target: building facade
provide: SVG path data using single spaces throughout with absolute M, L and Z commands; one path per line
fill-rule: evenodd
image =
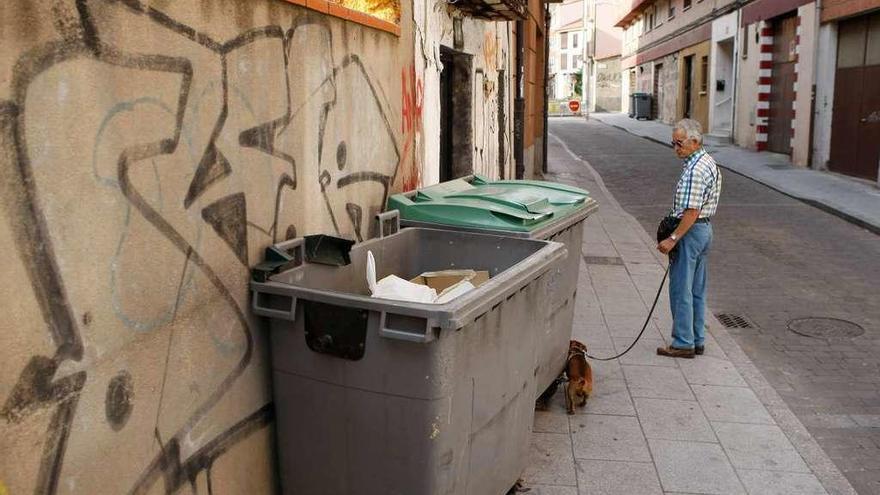
M 815 74 L 815 44 L 811 42 L 816 39 L 816 2 L 758 0 L 747 5 L 741 10 L 739 26 L 741 67 L 737 90 L 741 98 L 738 104 L 736 138 L 738 144 L 755 149 L 790 155 L 793 164 L 806 167 L 809 163 L 812 116 L 812 92 Z
M 818 30 L 816 40 L 816 94 L 814 110 L 815 118 L 812 145 L 812 166 L 879 183 L 878 174 L 880 167 L 880 75 L 880 0 L 850 2 L 839 0 L 823 0 L 822 9 L 815 23 Z
M 385 208 L 387 195 L 473 172 L 495 178 L 532 177 L 543 167 L 544 5 L 532 0 L 518 22 L 477 19 L 453 5 L 417 0 L 363 2 L 296 0 L 210 1 L 11 0 L 0 8 L 0 244 L 11 254 L 0 263 L 0 308 L 5 316 L 0 339 L 0 493 L 277 493 L 268 338 L 264 323 L 249 312 L 249 272 L 270 244 L 314 232 L 360 240 L 375 236 L 374 215 Z
M 550 5 L 551 31 L 549 64 L 550 72 L 550 97 L 564 115 L 567 111 L 567 102 L 573 99 L 580 100 L 587 112 L 620 110 L 620 59 L 622 30 L 614 26 L 623 11 L 622 0 L 571 0 Z
M 588 38 L 585 59 L 585 68 L 587 89 L 585 93 L 586 105 L 590 112 L 613 112 L 621 110 L 621 76 L 620 61 L 623 31 L 615 25 L 626 9 L 624 0 L 585 0 Z
M 621 65 L 623 105 L 628 108 L 628 96 L 634 92 L 648 93 L 652 95 L 652 117 L 668 123 L 687 117 L 699 121 L 707 131 L 714 130 L 729 137 L 732 131 L 732 94 L 734 90 L 732 45 L 735 35 L 730 15 L 738 4 L 733 1 L 662 0 L 646 1 L 635 3 L 632 9 L 621 18 L 617 25 L 624 28 L 623 52 Z
M 652 94 L 654 118 L 670 123 L 687 116 L 700 121 L 711 140 L 730 141 L 751 149 L 789 155 L 793 165 L 826 170 L 877 182 L 880 157 L 880 85 L 876 84 L 880 62 L 880 0 L 853 1 L 761 0 L 738 2 L 727 0 L 635 0 L 617 25 L 624 29 L 621 69 L 623 108 L 628 108 L 628 96 L 636 91 Z
M 584 92 L 583 84 L 584 66 L 584 57 L 587 52 L 588 34 L 585 16 L 585 0 L 574 0 L 550 5 L 549 9 L 551 21 L 549 55 L 549 97 L 553 100 L 559 100 L 582 99 Z M 582 85 L 577 88 L 579 79 Z

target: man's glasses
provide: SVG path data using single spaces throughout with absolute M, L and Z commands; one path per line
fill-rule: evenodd
M 678 140 L 673 140 L 669 143 L 675 148 L 681 147 L 684 143 L 684 141 Z

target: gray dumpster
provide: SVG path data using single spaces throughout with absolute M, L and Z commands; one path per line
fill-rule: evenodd
M 640 120 L 644 119 L 649 121 L 652 117 L 651 104 L 652 95 L 648 93 L 633 93 L 633 108 L 631 117 Z
M 340 267 L 304 263 L 272 276 L 265 282 L 252 282 L 253 312 L 270 320 L 273 384 L 281 480 L 284 493 L 318 495 L 360 494 L 403 495 L 459 494 L 502 495 L 518 480 L 528 459 L 536 380 L 532 369 L 539 325 L 533 308 L 545 305 L 548 270 L 567 253 L 560 243 L 450 231 L 412 228 L 355 245 L 350 252 L 351 265 Z M 365 279 L 367 250 L 374 254 L 378 278 L 393 274 L 409 279 L 427 271 L 470 268 L 489 271 L 492 277 L 481 286 L 445 304 L 424 304 L 372 298 Z M 299 251 L 302 240 L 293 240 L 276 247 L 291 252 Z
M 400 210 L 402 225 L 408 226 L 438 228 L 554 241 L 565 244 L 568 254 L 560 264 L 553 268 L 549 283 L 549 304 L 535 309 L 545 311 L 536 364 L 537 383 L 536 398 L 561 374 L 565 364 L 571 336 L 578 277 L 580 269 L 584 220 L 597 209 L 597 204 L 585 190 L 552 182 L 517 180 L 490 181 L 480 176 L 469 176 L 418 190 L 390 196 L 387 208 Z

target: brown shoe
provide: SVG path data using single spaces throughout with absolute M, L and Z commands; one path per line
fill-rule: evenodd
M 657 354 L 663 356 L 678 358 L 684 358 L 691 359 L 695 357 L 695 349 L 684 349 L 676 348 L 670 345 L 671 346 L 657 348 Z

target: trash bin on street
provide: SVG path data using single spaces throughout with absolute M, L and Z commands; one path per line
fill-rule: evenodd
M 597 209 L 597 204 L 585 190 L 561 184 L 541 181 L 490 181 L 480 176 L 469 176 L 411 192 L 394 195 L 388 200 L 388 210 L 400 210 L 402 226 L 439 228 L 554 241 L 565 244 L 568 252 L 566 259 L 556 266 L 548 279 L 549 305 L 531 309 L 544 311 L 536 367 L 537 381 L 536 398 L 560 375 L 564 368 L 571 336 L 578 276 L 580 267 L 584 220 Z
M 411 228 L 355 245 L 349 252 L 351 263 L 345 267 L 302 262 L 302 238 L 274 246 L 274 250 L 290 253 L 292 267 L 269 277 L 267 282 L 251 281 L 253 311 L 270 321 L 273 385 L 281 481 L 284 494 L 471 494 L 502 495 L 516 483 L 527 463 L 534 410 L 535 378 L 532 371 L 539 324 L 532 308 L 546 304 L 547 277 L 552 266 L 565 256 L 565 247 L 559 243 L 452 231 Z M 491 279 L 445 304 L 412 303 L 371 297 L 366 278 L 367 252 L 372 252 L 378 278 L 393 274 L 408 280 L 430 270 L 469 269 L 489 271 Z
M 632 114 L 629 116 L 636 118 L 637 120 L 646 119 L 646 120 L 651 119 L 651 101 L 652 95 L 648 93 L 635 93 L 632 95 L 633 99 Z
M 637 93 L 631 93 L 629 96 L 629 104 L 628 115 L 630 118 L 634 118 L 635 114 L 635 94 Z

